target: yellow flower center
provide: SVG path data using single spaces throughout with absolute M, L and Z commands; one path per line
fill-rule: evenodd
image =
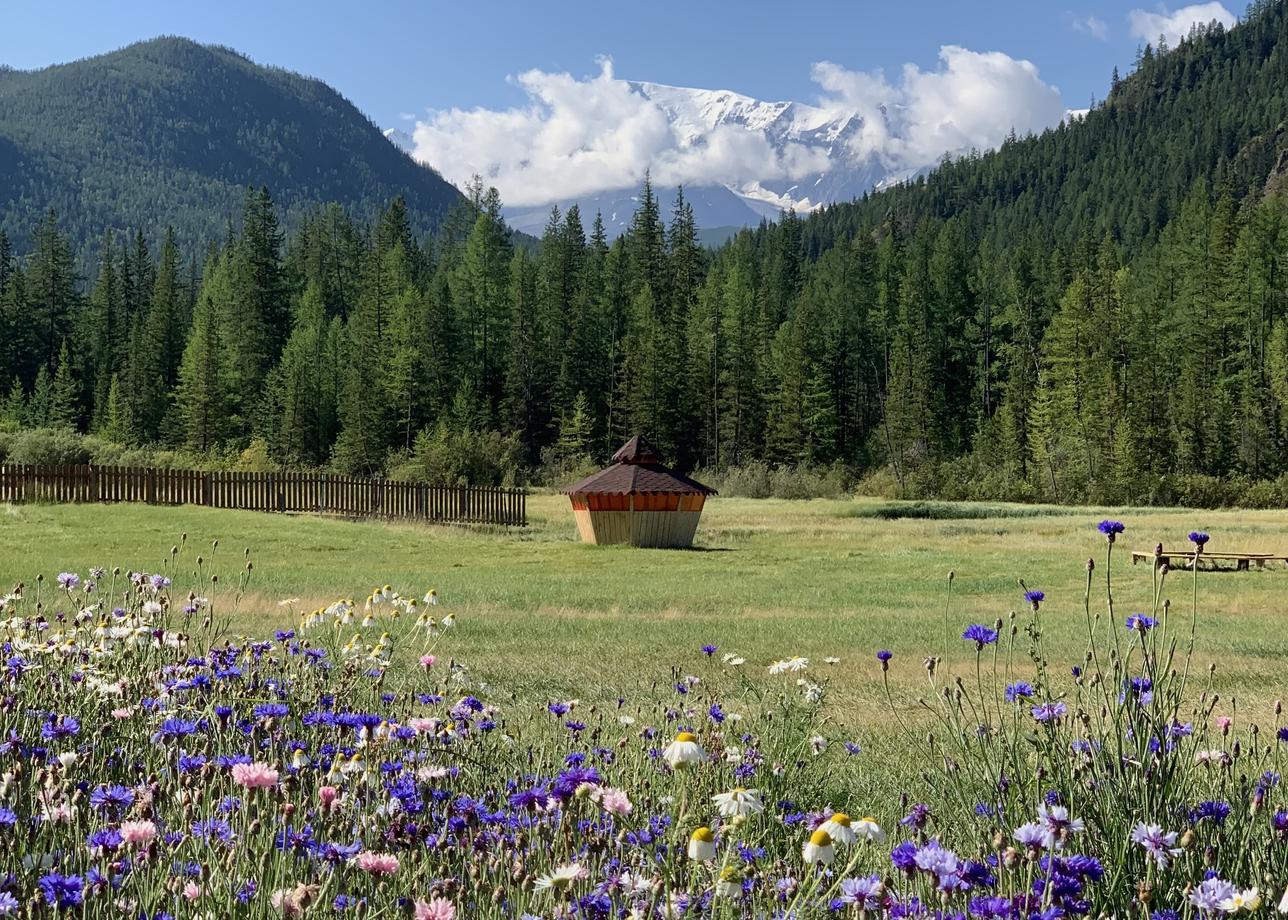
M 714 841 L 714 835 L 710 828 L 704 826 L 696 829 L 693 833 L 691 839 L 703 843 L 710 843 Z
M 813 832 L 810 837 L 810 843 L 816 846 L 821 847 L 830 846 L 832 842 L 831 836 L 827 832 L 820 829 Z
M 861 822 L 867 823 L 871 824 L 876 825 L 877 823 L 874 817 L 866 816 L 861 818 Z
M 847 814 L 838 812 L 832 815 L 830 820 L 840 826 L 845 827 L 849 827 L 851 824 L 851 819 Z
M 736 787 L 732 790 L 732 794 L 737 797 L 745 795 L 747 791 L 745 787 Z
M 697 738 L 693 733 L 687 732 L 680 732 L 676 738 L 676 742 L 689 743 L 696 742 Z

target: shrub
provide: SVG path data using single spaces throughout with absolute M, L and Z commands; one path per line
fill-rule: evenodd
M 36 428 L 18 432 L 10 436 L 8 462 L 19 464 L 46 465 L 70 465 L 85 464 L 90 461 L 91 454 L 83 436 L 69 428 Z

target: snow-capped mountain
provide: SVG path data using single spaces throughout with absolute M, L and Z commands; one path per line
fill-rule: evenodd
M 817 167 L 791 180 L 771 177 L 735 184 L 715 183 L 684 187 L 685 197 L 693 207 L 699 228 L 735 228 L 755 225 L 765 218 L 775 219 L 788 207 L 804 213 L 826 204 L 850 200 L 871 190 L 914 175 L 916 171 L 891 169 L 874 156 L 861 154 L 858 139 L 865 125 L 862 116 L 848 112 L 834 112 L 799 102 L 767 102 L 730 91 L 686 88 L 648 82 L 630 82 L 631 89 L 657 106 L 666 116 L 683 147 L 699 150 L 723 129 L 749 132 L 763 139 L 776 159 L 812 163 Z M 626 230 L 637 203 L 638 186 L 576 200 L 588 228 L 595 212 L 600 212 L 611 237 Z M 539 235 L 549 216 L 550 206 L 506 209 L 507 220 L 518 229 Z M 657 187 L 664 214 L 669 214 L 675 199 L 675 188 Z M 564 211 L 573 201 L 553 201 Z
M 666 155 L 684 161 L 684 175 L 701 175 L 701 181 L 688 180 L 683 188 L 700 229 L 737 228 L 776 218 L 789 207 L 802 214 L 828 204 L 847 201 L 930 170 L 941 151 L 928 155 L 919 147 L 908 150 L 918 126 L 903 103 L 855 106 L 763 101 L 731 91 L 687 88 L 648 82 L 621 81 L 617 84 L 662 114 L 670 133 Z M 642 172 L 630 185 L 572 199 L 554 197 L 549 201 L 505 208 L 506 220 L 519 231 L 540 235 L 555 204 L 563 211 L 576 202 L 588 232 L 596 211 L 602 215 L 609 236 L 620 235 L 630 224 L 643 176 Z M 668 219 L 677 189 L 665 185 L 666 164 L 653 164 L 654 187 Z M 419 138 L 397 128 L 385 132 L 392 142 L 414 155 Z M 914 139 L 924 147 L 924 131 Z M 1070 113 L 1065 116 L 1068 121 L 1083 113 Z M 737 178 L 729 179 L 729 163 Z

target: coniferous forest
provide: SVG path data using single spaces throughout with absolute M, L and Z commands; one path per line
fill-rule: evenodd
M 944 164 L 930 176 L 804 217 L 789 213 L 712 251 L 701 246 L 687 205 L 663 215 L 646 181 L 629 233 L 610 242 L 597 215 L 554 211 L 537 247 L 513 237 L 501 218 L 499 195 L 477 182 L 429 236 L 418 233 L 401 198 L 371 224 L 325 203 L 284 232 L 269 189 L 251 188 L 220 243 L 184 249 L 171 233 L 103 232 L 94 267 L 81 278 L 72 243 L 51 210 L 20 253 L 0 235 L 0 449 L 16 458 L 86 432 L 78 448 L 275 464 L 432 479 L 556 482 L 641 431 L 682 469 L 829 468 L 885 494 L 1058 501 L 1288 504 L 1288 202 L 1279 188 L 1288 170 L 1288 9 L 1268 1 L 1253 6 L 1237 29 L 1198 29 L 1177 48 L 1149 47 L 1082 120 Z

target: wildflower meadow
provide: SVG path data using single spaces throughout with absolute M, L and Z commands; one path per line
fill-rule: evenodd
M 863 657 L 883 680 L 900 671 L 921 673 L 925 689 L 914 699 L 887 684 L 882 730 L 899 740 L 875 755 L 832 714 L 825 666 L 785 649 L 776 661 L 752 661 L 720 636 L 681 653 L 654 693 L 611 699 L 587 686 L 586 700 L 537 698 L 524 686 L 490 686 L 473 676 L 467 619 L 429 586 L 386 586 L 309 611 L 283 601 L 278 630 L 255 639 L 234 634 L 231 607 L 253 572 L 221 581 L 183 546 L 156 573 L 97 569 L 48 575 L 0 599 L 0 916 L 169 918 L 262 917 L 516 918 L 925 916 L 990 918 L 1139 917 L 1145 920 L 1288 912 L 1288 809 L 1280 781 L 1288 725 L 1248 723 L 1212 689 L 1212 669 L 1194 664 L 1203 573 L 1156 566 L 1148 596 L 1117 597 L 1114 549 L 1126 526 L 1107 520 L 1089 535 L 1084 596 L 1058 598 L 1022 581 L 1011 598 L 1018 611 L 990 622 L 961 622 L 948 595 L 941 629 L 917 660 L 882 648 L 879 635 L 859 635 L 844 653 Z M 1082 621 L 1086 651 L 1074 660 L 1050 660 L 1043 641 L 1049 617 Z M 856 801 L 854 775 L 885 773 L 890 795 Z M 1208 535 L 1194 531 L 1188 541 L 1201 554 Z

